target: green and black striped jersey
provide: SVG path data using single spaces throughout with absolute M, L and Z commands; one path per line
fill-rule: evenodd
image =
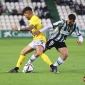
M 75 22 L 72 26 L 68 26 L 67 24 L 67 20 L 61 20 L 57 22 L 52 25 L 57 26 L 57 27 L 52 33 L 50 37 L 50 38 L 56 40 L 54 41 L 63 42 L 66 40 L 67 36 L 71 35 L 73 33 L 71 32 L 76 32 L 76 35 L 79 36 L 81 35 L 80 29 L 79 28 L 76 24 Z M 59 30 L 56 30 L 57 29 Z

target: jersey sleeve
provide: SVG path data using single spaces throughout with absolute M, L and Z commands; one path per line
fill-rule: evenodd
M 79 27 L 77 25 L 75 31 L 77 36 L 81 36 L 81 32 Z
M 56 29 L 57 26 L 59 28 L 63 26 L 66 21 L 67 20 L 62 20 L 64 19 L 60 20 L 57 22 L 53 23 L 53 29 Z
M 57 22 L 53 23 L 53 26 L 62 26 L 63 25 L 65 21 L 64 20 L 60 20 Z

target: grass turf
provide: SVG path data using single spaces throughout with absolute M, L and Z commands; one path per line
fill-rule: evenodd
M 15 67 L 17 61 L 21 50 L 29 43 L 30 43 L 32 39 L 23 38 L 21 39 L 0 39 L 0 85 L 85 85 L 85 81 L 84 83 L 83 78 L 85 75 L 85 42 L 83 42 L 82 46 L 78 46 L 77 43 L 77 38 L 68 38 L 66 41 L 67 47 L 68 45 L 69 52 L 69 56 L 65 62 L 65 63 L 58 67 L 58 70 L 61 72 L 58 74 L 54 74 L 48 70 L 50 69 L 48 65 L 45 63 L 43 61 L 40 57 L 34 62 L 33 61 L 34 68 L 34 72 L 32 73 L 22 73 L 22 69 L 24 65 L 28 60 L 33 53 L 33 52 L 27 55 L 26 54 L 26 58 L 24 62 L 19 70 L 19 73 L 7 73 L 7 71 L 8 71 L 14 67 Z M 54 49 L 56 48 L 52 48 L 52 49 L 46 52 L 46 53 L 49 57 L 53 63 L 55 62 L 60 54 Z

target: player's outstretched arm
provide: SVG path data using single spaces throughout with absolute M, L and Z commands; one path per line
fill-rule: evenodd
M 19 31 L 17 30 L 24 31 L 31 31 L 34 27 L 34 25 L 29 25 L 28 27 L 24 28 L 17 28 L 16 26 L 12 28 L 14 30 Z
M 34 35 L 38 35 L 42 32 L 44 32 L 44 31 L 53 27 L 52 25 L 48 25 L 46 26 L 40 30 L 38 30 L 33 33 Z

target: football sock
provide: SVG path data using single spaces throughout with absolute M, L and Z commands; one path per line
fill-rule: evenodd
M 55 68 L 54 67 L 53 64 L 50 65 L 51 69 Z
M 17 71 L 19 68 L 20 67 L 16 67 L 13 69 Z
M 24 55 L 20 55 L 20 56 L 16 65 L 16 67 L 20 68 L 20 67 L 23 62 L 25 58 L 25 56 Z
M 34 55 L 35 54 L 33 54 L 30 59 L 29 59 L 27 63 L 30 64 L 37 59 L 36 58 Z
M 64 64 L 64 62 L 63 58 L 62 60 L 60 56 L 58 59 L 54 64 L 54 66 L 58 66 L 62 64 L 63 62 Z
M 50 66 L 52 63 L 48 56 L 47 55 L 43 53 L 44 54 L 40 55 L 43 60 Z

